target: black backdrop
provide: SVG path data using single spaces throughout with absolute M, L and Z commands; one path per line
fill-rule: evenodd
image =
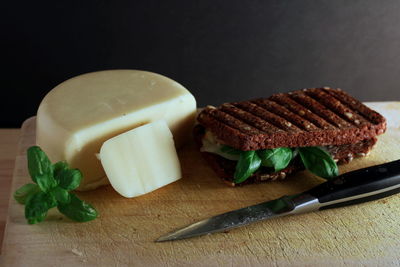
M 3 70 L 1 75 L 4 98 L 0 107 L 0 127 L 19 127 L 23 120 L 35 114 L 40 101 L 48 91 L 61 82 L 76 75 L 97 70 L 125 68 L 150 70 L 171 77 L 185 86 L 196 96 L 199 106 L 268 95 L 274 92 L 310 87 L 323 86 L 342 87 L 363 101 L 400 100 L 400 1 L 347 0 L 295 1 L 207 1 L 88 1 L 11 1 L 3 4 L 0 18 L 2 27 L 1 41 Z

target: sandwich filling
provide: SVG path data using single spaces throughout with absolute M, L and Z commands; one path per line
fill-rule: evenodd
M 359 143 L 355 144 L 336 146 L 301 147 L 293 148 L 282 147 L 271 149 L 266 149 L 246 151 L 242 151 L 226 145 L 219 141 L 210 131 L 206 130 L 201 140 L 201 146 L 200 151 L 210 153 L 218 157 L 222 157 L 226 161 L 235 162 L 235 168 L 232 181 L 235 184 L 239 184 L 256 175 L 262 180 L 269 179 L 283 178 L 295 169 L 303 169 L 305 168 L 314 174 L 323 178 L 328 179 L 339 175 L 338 168 L 336 163 L 347 163 L 355 157 L 366 155 L 375 143 L 376 139 L 365 140 Z

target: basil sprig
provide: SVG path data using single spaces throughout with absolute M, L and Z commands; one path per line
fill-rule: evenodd
M 303 147 L 299 149 L 299 153 L 302 161 L 306 169 L 316 175 L 326 179 L 332 178 L 339 175 L 338 167 L 336 163 L 328 152 L 323 149 L 319 147 Z
M 27 150 L 28 166 L 29 173 L 34 184 L 30 183 L 22 186 L 14 193 L 15 200 L 19 203 L 25 205 L 25 216 L 29 224 L 34 224 L 43 221 L 47 215 L 48 210 L 52 208 L 57 207 L 59 211 L 69 218 L 79 222 L 84 222 L 92 220 L 98 216 L 98 212 L 89 204 L 79 199 L 76 195 L 68 192 L 77 188 L 82 180 L 82 173 L 77 169 L 71 169 L 66 162 L 61 161 L 53 164 L 39 146 L 32 146 Z
M 337 165 L 330 154 L 322 148 L 318 147 L 306 147 L 296 148 L 294 151 L 290 148 L 280 147 L 280 148 L 251 151 L 241 151 L 225 145 L 221 147 L 221 151 L 228 154 L 239 155 L 239 159 L 237 163 L 234 175 L 234 183 L 238 184 L 243 182 L 247 179 L 262 166 L 273 168 L 275 172 L 285 169 L 297 154 L 300 154 L 301 159 L 306 169 L 318 176 L 327 179 L 337 176 L 339 173 Z

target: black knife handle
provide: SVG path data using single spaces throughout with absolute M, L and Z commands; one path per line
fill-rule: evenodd
M 355 204 L 378 199 L 400 192 L 400 160 L 396 160 L 391 162 L 361 169 L 343 174 L 317 186 L 306 192 L 307 193 L 317 198 L 322 205 L 320 209 L 324 209 L 333 208 Z

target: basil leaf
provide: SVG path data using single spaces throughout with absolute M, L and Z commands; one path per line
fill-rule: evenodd
M 67 162 L 63 161 L 60 161 L 58 162 L 53 165 L 53 169 L 54 169 L 53 171 L 54 177 L 57 177 L 58 175 L 62 170 L 69 169 L 69 166 Z
M 240 183 L 244 181 L 250 177 L 260 166 L 261 164 L 261 160 L 257 154 L 256 151 L 242 151 L 239 158 L 234 175 L 234 183 Z
M 69 218 L 75 221 L 82 222 L 86 222 L 95 219 L 98 215 L 97 211 L 94 208 L 94 207 L 87 203 L 81 200 L 74 194 L 70 194 L 70 199 L 71 199 L 70 203 L 66 204 L 61 203 L 57 206 L 58 210 Z
M 25 208 L 25 216 L 29 224 L 34 224 L 40 222 L 44 220 L 47 214 L 47 211 L 57 205 L 57 203 L 54 197 L 50 194 L 41 191 L 34 194 L 30 197 L 26 203 Z
M 277 172 L 281 170 L 286 168 L 289 164 L 292 158 L 293 153 L 291 149 L 289 148 L 280 147 L 280 148 L 261 150 L 257 151 L 257 153 L 261 159 L 262 161 L 262 166 L 274 168 L 274 171 Z
M 28 170 L 31 177 L 35 184 L 38 176 L 44 177 L 42 176 L 47 176 L 49 177 L 53 175 L 53 167 L 49 159 L 46 154 L 42 151 L 40 147 L 36 146 L 32 146 L 27 150 L 28 166 Z
M 62 169 L 55 178 L 57 181 L 59 186 L 64 189 L 69 191 L 72 190 L 76 189 L 79 185 L 82 179 L 82 173 L 77 169 Z
M 221 151 L 221 152 L 234 155 L 240 155 L 243 151 L 236 149 L 232 147 L 226 145 L 222 145 L 220 149 Z
M 36 176 L 36 182 L 40 188 L 43 192 L 49 192 L 52 188 L 56 187 L 58 183 L 57 182 L 54 178 L 53 175 L 49 175 L 45 174 L 44 175 L 40 175 Z
M 68 191 L 58 186 L 51 191 L 51 192 L 54 196 L 56 200 L 60 203 L 61 203 L 65 204 L 70 202 L 70 195 Z
M 27 200 L 34 194 L 40 191 L 40 189 L 38 185 L 34 184 L 26 184 L 24 185 L 15 191 L 14 195 L 14 199 L 19 203 L 22 204 L 26 204 Z
M 339 175 L 339 171 L 336 163 L 328 152 L 318 147 L 302 147 L 298 150 L 305 168 L 316 175 L 326 179 L 328 179 Z

